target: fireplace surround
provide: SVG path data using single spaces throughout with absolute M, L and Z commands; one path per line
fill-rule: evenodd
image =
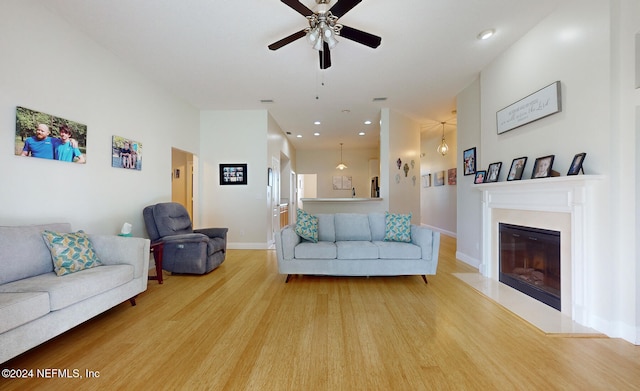
M 560 291 L 561 301 L 560 310 L 574 321 L 585 326 L 591 326 L 589 320 L 594 305 L 589 283 L 598 279 L 591 266 L 597 256 L 594 247 L 600 213 L 597 206 L 601 188 L 597 185 L 603 181 L 603 176 L 593 175 L 581 175 L 577 176 L 546 178 L 471 185 L 482 193 L 482 258 L 478 269 L 484 277 L 499 281 L 499 223 L 532 227 L 560 232 Z

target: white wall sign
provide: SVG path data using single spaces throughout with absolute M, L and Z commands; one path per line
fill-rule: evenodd
M 561 111 L 561 85 L 559 80 L 536 92 L 500 110 L 496 113 L 497 125 L 497 133 L 500 134 Z

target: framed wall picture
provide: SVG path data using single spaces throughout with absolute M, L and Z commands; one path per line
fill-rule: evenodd
M 555 155 L 548 155 L 550 156 L 541 157 L 537 158 L 534 165 L 532 175 L 532 179 L 537 178 L 543 178 L 551 176 L 553 163 Z
M 583 163 L 586 156 L 586 153 L 580 153 L 575 155 L 572 162 L 568 172 L 567 175 L 578 175 L 581 170 L 584 175 Z
M 485 182 L 486 175 L 486 171 L 482 170 L 475 172 L 474 184 L 480 184 Z
M 447 172 L 448 176 L 448 185 L 456 185 L 457 183 L 457 169 L 455 168 L 451 168 L 450 170 L 449 168 Z
M 86 152 L 87 126 L 70 120 L 18 106 L 16 112 L 15 155 L 82 164 L 86 162 Z
M 522 177 L 523 172 L 527 161 L 527 157 L 520 157 L 513 160 L 510 170 L 507 177 L 507 181 L 520 180 Z
M 500 173 L 502 162 L 496 162 L 490 164 L 487 171 L 487 176 L 485 182 L 497 182 L 499 177 L 499 173 Z
M 557 81 L 500 110 L 496 112 L 497 134 L 501 134 L 508 131 L 525 125 L 532 122 L 562 111 L 561 96 L 561 81 Z
M 220 185 L 247 185 L 247 163 L 240 163 L 236 164 L 219 164 L 220 181 Z
M 112 167 L 128 169 L 132 169 L 140 171 L 142 167 L 142 143 L 137 141 L 114 135 L 112 138 Z M 175 170 L 174 174 L 177 179 L 180 175 L 179 170 Z
M 463 152 L 463 157 L 464 175 L 471 175 L 475 174 L 476 170 L 476 147 L 468 149 Z
M 445 179 L 445 171 L 443 170 L 435 172 L 434 186 L 444 186 L 445 182 L 444 177 Z

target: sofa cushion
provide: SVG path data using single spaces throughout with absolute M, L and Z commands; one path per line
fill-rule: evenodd
M 318 219 L 318 240 L 321 241 L 335 242 L 335 231 L 334 214 L 317 214 L 316 216 Z
M 336 244 L 332 242 L 319 242 L 315 243 L 307 242 L 302 242 L 296 246 L 294 251 L 296 259 L 335 259 L 337 256 Z
M 297 209 L 297 217 L 296 221 L 295 232 L 301 237 L 314 243 L 318 241 L 318 218 L 300 209 Z
M 43 316 L 50 312 L 49 295 L 44 292 L 35 292 L 15 293 L 0 293 L 0 334 Z
M 95 296 L 131 281 L 134 277 L 134 266 L 129 264 L 120 264 L 116 265 L 109 265 L 88 269 L 59 277 L 53 272 L 48 273 L 9 283 L 0 286 L 0 292 L 47 292 L 50 300 L 50 310 L 55 311 L 69 306 L 86 299 Z
M 384 241 L 373 242 L 378 248 L 380 259 L 420 259 L 422 256 L 422 251 L 421 247 L 411 243 Z
M 335 223 L 336 241 L 347 241 L 351 240 L 360 241 L 371 241 L 371 234 L 368 215 L 364 214 L 350 213 L 337 213 L 335 216 Z
M 377 212 L 373 212 L 368 215 L 371 233 L 371 241 L 383 241 L 385 236 L 386 230 L 386 220 L 385 213 Z
M 378 259 L 379 257 L 378 247 L 370 241 L 338 241 L 336 243 L 338 259 Z
M 60 233 L 48 230 L 45 230 L 42 235 L 48 248 L 49 248 L 53 262 L 54 270 L 58 276 L 59 276 L 102 265 L 94 251 L 93 247 L 86 233 L 80 231 L 73 233 Z
M 387 212 L 385 214 L 385 220 L 386 225 L 384 241 L 411 242 L 411 214 L 394 214 Z
M 35 225 L 21 226 L 4 226 L 0 227 L 0 284 L 2 284 L 53 271 L 53 266 L 50 253 L 42 238 L 42 232 L 47 229 L 59 232 L 68 232 L 72 229 L 68 223 L 60 223 L 58 224 Z

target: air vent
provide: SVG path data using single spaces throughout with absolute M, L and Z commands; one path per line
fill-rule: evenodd
M 378 98 L 373 98 L 374 103 L 375 102 L 380 101 L 386 101 L 387 99 L 387 97 L 376 97 Z
M 264 104 L 270 103 L 274 103 L 274 100 L 272 99 L 261 99 L 260 102 Z

